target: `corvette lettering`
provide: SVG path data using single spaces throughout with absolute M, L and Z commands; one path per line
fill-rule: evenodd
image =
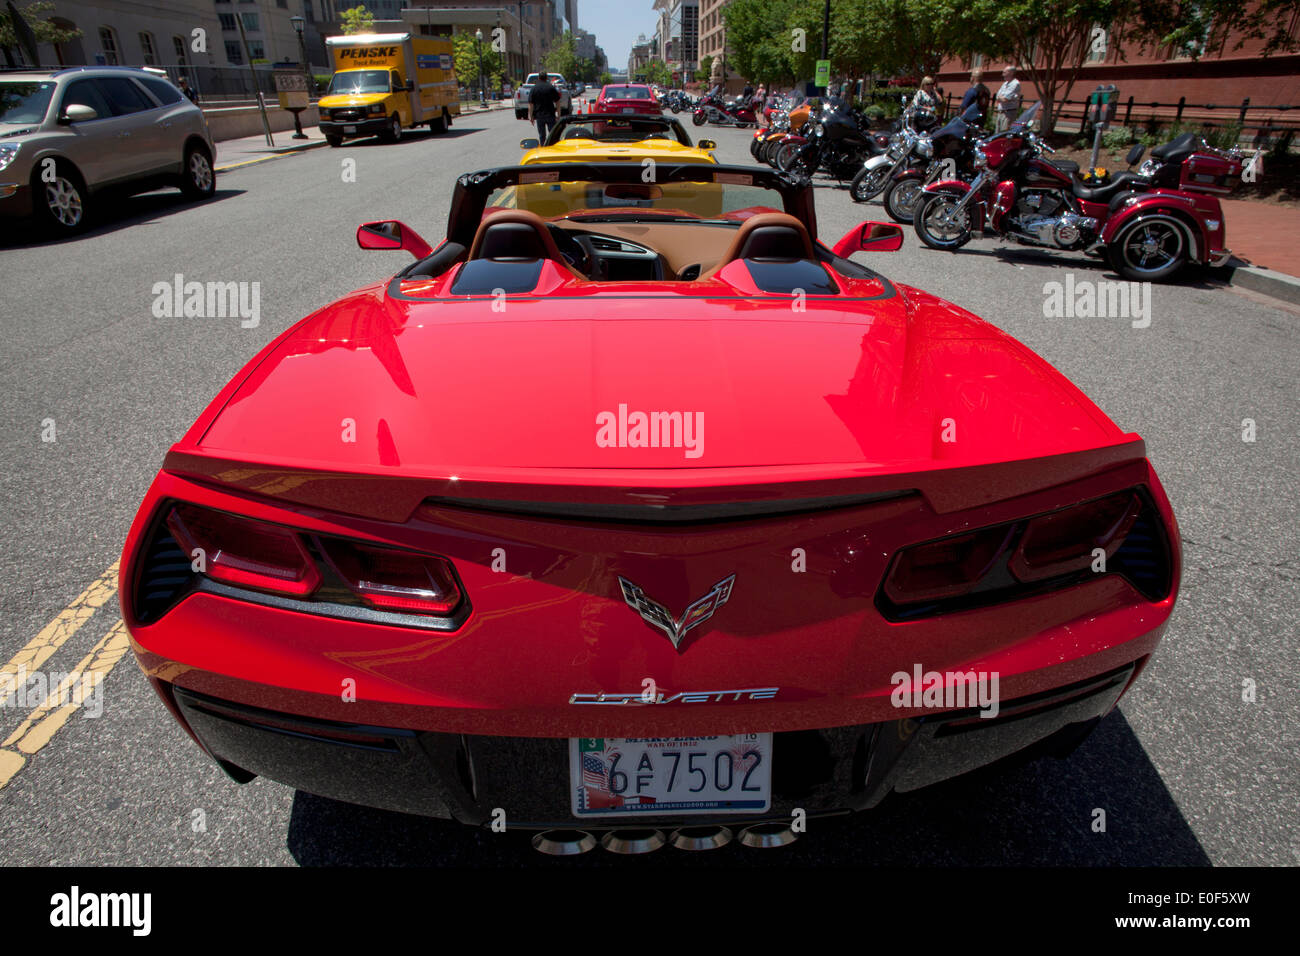
M 727 703 L 774 699 L 780 689 L 776 687 L 733 690 L 681 692 L 670 695 L 660 692 L 652 700 L 646 700 L 642 692 L 622 693 L 574 693 L 568 703 L 583 705 L 625 705 L 630 704 L 649 705 L 683 703 Z

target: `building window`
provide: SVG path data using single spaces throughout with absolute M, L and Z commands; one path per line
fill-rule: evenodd
M 100 27 L 99 34 L 103 54 L 107 65 L 119 65 L 118 47 L 115 33 L 111 27 Z
M 237 30 L 237 23 L 233 14 L 220 13 L 218 16 L 223 30 L 233 31 Z
M 233 64 L 241 64 L 243 61 L 242 52 L 240 45 L 237 41 L 225 40 L 226 53 L 228 61 Z
M 276 0 L 276 6 L 281 9 L 287 9 L 288 5 L 287 0 Z
M 151 34 L 147 32 L 139 32 L 139 38 L 143 59 L 143 65 L 156 65 L 157 59 L 156 51 L 153 38 Z
M 173 36 L 173 42 L 174 52 L 178 65 L 184 66 L 188 64 L 187 51 L 184 39 L 180 36 Z
M 249 13 L 247 12 L 242 14 L 244 28 L 248 31 L 259 32 L 260 30 L 258 16 L 256 12 Z
M 253 61 L 264 60 L 265 56 L 263 41 L 259 40 L 251 39 L 248 42 L 250 50 L 250 55 Z

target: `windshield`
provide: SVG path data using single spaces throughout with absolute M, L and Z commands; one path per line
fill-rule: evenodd
M 0 122 L 9 123 L 39 123 L 44 119 L 56 85 L 54 82 L 2 82 L 0 86 Z
M 654 98 L 649 89 L 645 87 L 611 87 L 606 90 L 606 100 L 613 100 L 628 99 L 647 100 Z
M 584 139 L 602 142 L 630 143 L 653 139 L 664 139 L 687 146 L 691 145 L 689 138 L 679 124 L 655 118 L 625 117 L 618 118 L 593 116 L 589 118 L 563 120 L 551 133 L 546 145 L 553 145 L 559 141 L 573 139 Z
M 385 70 L 361 70 L 334 74 L 325 95 L 348 95 L 390 92 L 389 81 L 389 72 Z
M 678 181 L 660 184 L 640 182 L 605 182 L 590 180 L 560 181 L 560 173 L 553 170 L 521 175 L 519 184 L 494 190 L 487 199 L 487 208 L 517 208 L 532 211 L 544 219 L 580 218 L 587 221 L 687 220 L 711 220 L 734 225 L 759 212 L 780 212 L 784 210 L 783 197 L 778 191 L 754 184 L 753 177 L 741 174 L 717 173 L 713 182 Z
M 1035 102 L 1019 116 L 1011 127 L 1026 126 L 1033 121 L 1040 107 L 1040 102 Z

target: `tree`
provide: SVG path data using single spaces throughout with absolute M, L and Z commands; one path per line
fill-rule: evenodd
M 17 9 L 19 13 L 34 35 L 37 42 L 50 44 L 63 43 L 82 36 L 82 31 L 78 29 L 69 29 L 58 26 L 43 15 L 53 12 L 54 6 L 53 0 L 39 0 Z M 18 65 L 14 56 L 14 51 L 22 48 L 16 27 L 11 18 L 6 7 L 0 7 L 0 47 L 3 51 L 7 67 L 14 67 Z
M 730 53 L 728 65 L 748 81 L 780 83 L 793 82 L 796 76 L 794 65 L 800 43 L 786 26 L 796 14 L 797 0 L 733 0 L 723 11 Z
M 607 71 L 601 73 L 597 81 L 603 86 L 612 82 L 612 75 Z
M 699 66 L 697 74 L 701 76 L 703 81 L 707 82 L 711 75 L 711 71 L 714 58 L 712 55 L 705 55 L 699 59 Z
M 373 29 L 374 17 L 365 6 L 359 6 L 342 11 L 343 33 L 349 35 L 370 33 Z
M 643 69 L 644 82 L 666 86 L 672 85 L 672 72 L 664 62 L 659 60 L 650 60 Z
M 1106 28 L 1132 9 L 1132 0 L 971 0 L 968 10 L 971 19 L 983 25 L 984 36 L 972 38 L 984 53 L 1009 58 L 1037 88 L 1042 107 L 1041 125 L 1044 132 L 1052 132 L 1056 119 L 1056 103 L 1067 98 L 1094 43 L 1096 26 Z
M 460 84 L 469 88 L 477 89 L 479 83 L 480 67 L 479 53 L 482 53 L 482 72 L 489 80 L 491 87 L 499 85 L 498 76 L 504 72 L 504 67 L 501 54 L 492 50 L 490 39 L 485 37 L 481 45 L 473 33 L 460 33 L 453 38 L 453 57 L 454 71 Z
M 577 60 L 576 55 L 576 42 L 571 32 L 565 31 L 552 47 L 543 59 L 543 65 L 548 71 L 561 74 L 567 80 L 571 80 L 574 74 Z
M 1161 46 L 1172 46 L 1182 54 L 1197 59 L 1211 40 L 1224 38 L 1233 31 L 1239 35 L 1231 50 L 1238 50 L 1249 40 L 1263 40 L 1263 55 L 1295 51 L 1300 43 L 1295 27 L 1300 14 L 1300 0 L 1265 0 L 1247 5 L 1239 0 L 1135 0 L 1130 18 L 1122 18 L 1120 26 L 1128 38 L 1155 42 Z

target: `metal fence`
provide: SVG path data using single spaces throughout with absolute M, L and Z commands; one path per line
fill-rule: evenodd
M 186 78 L 190 87 L 198 94 L 200 105 L 214 105 L 225 102 L 232 103 L 255 101 L 257 92 L 261 92 L 270 102 L 276 99 L 274 72 L 270 64 L 254 64 L 251 73 L 249 67 L 214 67 L 173 64 L 154 66 L 165 71 L 175 83 L 182 77 Z M 293 68 L 301 73 L 301 67 L 294 63 Z

